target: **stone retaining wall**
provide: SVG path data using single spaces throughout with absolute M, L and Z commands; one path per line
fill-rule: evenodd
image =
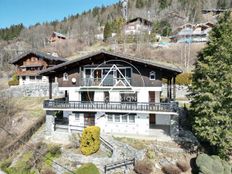
M 4 90 L 0 92 L 5 93 L 9 96 L 16 97 L 28 96 L 35 97 L 48 97 L 49 95 L 49 84 L 39 83 L 35 83 L 37 84 L 32 84 L 16 86 L 13 86 L 5 90 Z M 61 92 L 59 92 L 58 85 L 57 83 L 54 83 L 52 87 L 52 95 L 55 96 L 61 96 L 64 94 Z

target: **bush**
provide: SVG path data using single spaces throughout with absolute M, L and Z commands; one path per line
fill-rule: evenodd
M 153 167 L 151 163 L 151 162 L 143 160 L 144 161 L 140 161 L 136 162 L 134 169 L 134 171 L 138 174 L 149 174 L 153 171 Z
M 1 169 L 5 171 L 9 166 L 10 168 L 10 166 L 12 162 L 12 160 L 11 159 L 7 159 L 3 161 L 1 161 L 0 166 Z
M 70 146 L 72 147 L 70 148 L 79 148 L 80 146 L 80 134 L 79 133 L 75 134 L 74 133 L 69 137 L 70 142 L 71 142 Z
M 52 156 L 53 157 L 57 157 L 61 155 L 61 147 L 58 145 L 52 145 L 48 146 L 48 154 L 49 152 Z
M 44 174 L 56 174 L 51 168 L 47 167 L 45 168 L 39 173 Z
M 200 173 L 205 174 L 211 173 L 214 174 L 231 174 L 231 172 L 232 168 L 230 164 L 225 161 L 221 159 L 217 156 L 209 156 L 206 154 L 199 154 L 196 160 L 196 164 L 198 168 Z
M 176 84 L 181 85 L 186 85 L 186 86 L 191 84 L 192 82 L 192 73 L 181 73 L 183 74 L 179 74 L 176 78 Z
M 92 126 L 85 128 L 83 131 L 81 138 L 81 142 L 80 149 L 82 153 L 82 154 L 87 155 L 93 154 L 94 153 L 98 151 L 100 147 L 100 128 L 95 126 Z
M 12 79 L 8 81 L 8 85 L 11 86 L 15 86 L 19 85 L 19 81 L 17 76 L 15 73 L 12 77 Z
M 150 159 L 154 159 L 155 158 L 155 154 L 154 150 L 150 149 L 148 149 L 146 153 L 147 158 Z
M 98 169 L 95 165 L 91 163 L 89 163 L 82 165 L 82 166 L 74 171 L 74 173 L 79 174 L 100 174 L 99 170 Z
M 169 165 L 165 165 L 162 169 L 163 172 L 167 174 L 180 174 L 181 172 L 181 171 L 176 165 L 170 164 Z
M 190 166 L 187 162 L 183 161 L 177 161 L 177 163 L 176 164 L 179 169 L 181 169 L 182 172 L 185 172 L 189 170 Z

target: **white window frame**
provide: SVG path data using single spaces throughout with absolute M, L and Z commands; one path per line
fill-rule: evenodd
M 123 123 L 127 123 L 128 121 L 128 117 L 129 116 L 125 115 L 120 116 L 122 117 L 122 121 Z M 123 119 L 123 117 L 126 117 L 126 120 Z
M 115 124 L 116 123 L 120 123 L 121 121 L 121 116 L 119 115 L 114 115 Z M 119 117 L 119 121 L 116 121 L 116 117 Z
M 66 73 L 63 73 L 63 81 L 68 81 L 69 77 L 68 78 L 68 73 L 64 72 Z
M 156 73 L 153 71 L 151 71 L 149 75 L 149 79 L 152 80 L 156 80 Z M 152 78 L 153 75 L 154 78 Z

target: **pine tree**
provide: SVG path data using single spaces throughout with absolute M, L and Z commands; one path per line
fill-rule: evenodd
M 111 38 L 112 31 L 111 30 L 111 26 L 109 22 L 108 21 L 105 25 L 104 32 L 104 41 L 106 41 L 110 36 Z
M 192 99 L 191 108 L 193 119 L 193 129 L 196 135 L 203 141 L 209 143 L 214 151 L 213 152 L 225 158 L 231 155 L 232 149 L 232 48 L 232 19 L 230 13 L 228 12 L 222 17 L 221 17 L 216 26 L 212 31 L 209 38 L 210 40 L 207 45 L 199 55 L 195 70 L 194 70 L 192 86 Z

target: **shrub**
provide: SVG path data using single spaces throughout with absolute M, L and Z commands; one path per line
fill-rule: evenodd
M 19 85 L 19 81 L 17 76 L 15 73 L 12 77 L 12 79 L 8 81 L 8 85 L 11 86 L 15 86 Z
M 186 86 L 191 84 L 192 82 L 192 73 L 181 73 L 183 74 L 179 74 L 176 78 L 176 84 L 181 85 L 186 85 Z
M 183 161 L 177 161 L 177 163 L 176 164 L 179 169 L 181 169 L 182 172 L 185 172 L 189 170 L 190 166 L 187 162 Z
M 47 167 L 45 168 L 39 173 L 44 174 L 56 174 L 51 168 Z
M 85 128 L 83 131 L 81 138 L 81 142 L 80 149 L 82 153 L 82 154 L 87 155 L 93 154 L 94 153 L 98 151 L 100 147 L 100 128 L 95 126 L 92 126 Z
M 232 167 L 231 166 L 229 163 L 221 159 L 217 156 L 209 156 L 206 154 L 199 154 L 196 160 L 196 164 L 199 170 L 202 174 L 206 174 L 210 173 L 214 174 L 231 174 Z
M 149 174 L 153 171 L 153 167 L 151 163 L 151 162 L 143 160 L 144 161 L 140 161 L 136 162 L 134 169 L 134 171 L 138 174 Z
M 1 169 L 5 171 L 10 165 L 11 165 L 12 161 L 11 159 L 7 159 L 3 161 L 1 161 L 0 166 Z
M 177 166 L 172 164 L 168 164 L 168 165 L 163 166 L 162 171 L 167 174 L 180 174 L 181 172 L 181 171 Z
M 150 149 L 148 149 L 146 153 L 147 158 L 150 159 L 154 159 L 155 158 L 155 154 L 154 150 Z
M 52 157 L 57 157 L 61 155 L 61 147 L 58 145 L 51 145 L 49 146 L 48 147 L 48 153 L 50 153 Z
M 74 173 L 79 174 L 100 174 L 99 170 L 98 169 L 95 165 L 91 163 L 89 163 L 82 165 L 82 166 L 74 171 Z
M 79 148 L 80 146 L 80 134 L 79 133 L 75 134 L 74 133 L 69 137 L 70 142 L 71 142 L 70 146 L 72 147 L 70 148 Z

